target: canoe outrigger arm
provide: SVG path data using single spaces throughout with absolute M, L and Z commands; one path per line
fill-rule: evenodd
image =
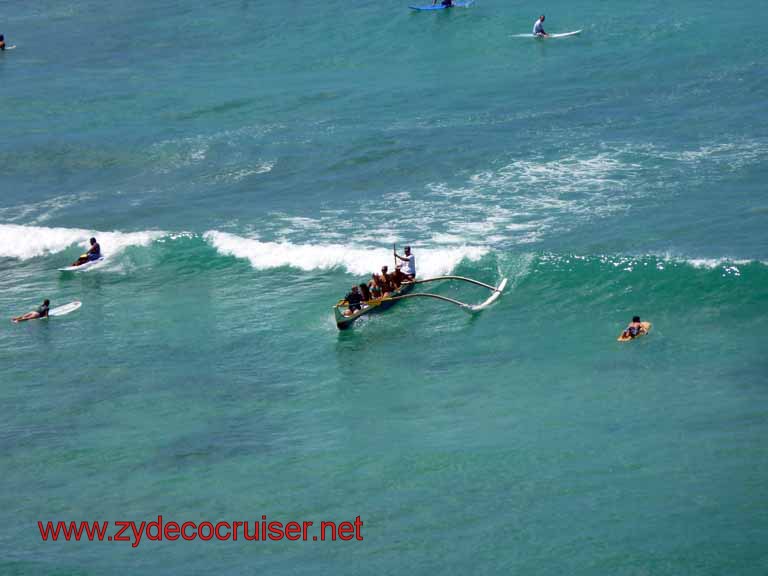
M 414 281 L 412 284 L 416 284 L 442 280 L 459 280 L 482 286 L 494 292 L 486 300 L 477 305 L 473 305 L 459 301 L 455 299 L 440 295 L 427 293 L 416 293 L 390 297 L 382 299 L 382 301 L 392 301 L 409 298 L 424 297 L 437 299 L 451 303 L 471 312 L 481 311 L 489 306 L 498 299 L 506 286 L 507 282 L 507 278 L 503 278 L 500 284 L 496 287 L 469 278 L 457 276 L 443 276 L 427 279 Z
M 458 306 L 470 312 L 478 312 L 488 307 L 500 297 L 507 284 L 507 278 L 503 278 L 499 285 L 495 287 L 473 279 L 459 276 L 441 276 L 433 278 L 404 282 L 401 286 L 392 296 L 370 300 L 362 304 L 360 308 L 352 313 L 345 310 L 348 304 L 346 300 L 341 300 L 333 307 L 336 319 L 337 327 L 342 330 L 350 327 L 357 318 L 366 314 L 387 308 L 400 300 L 408 298 L 430 298 L 444 301 Z M 427 293 L 410 293 L 415 285 L 440 280 L 456 280 L 463 281 L 484 287 L 493 292 L 485 301 L 475 305 L 470 304 L 442 295 Z
M 417 284 L 430 282 L 444 280 L 460 280 L 479 285 L 494 291 L 498 290 L 503 289 L 501 283 L 498 288 L 482 282 L 467 277 L 448 275 L 450 276 L 442 276 L 414 281 L 413 284 Z M 504 285 L 506 282 L 506 277 L 503 280 Z

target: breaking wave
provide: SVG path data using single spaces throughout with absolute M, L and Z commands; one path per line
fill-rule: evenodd
M 351 247 L 339 244 L 296 244 L 287 241 L 277 242 L 267 242 L 218 231 L 209 231 L 204 234 L 204 239 L 208 242 L 221 254 L 246 259 L 257 269 L 268 269 L 288 266 L 308 271 L 322 269 L 342 268 L 353 274 L 363 275 L 377 270 L 384 264 L 393 262 L 391 250 L 378 247 Z M 421 248 L 417 250 L 417 269 L 420 275 L 438 275 L 450 272 L 463 260 L 476 261 L 488 253 L 489 248 L 480 246 L 458 246 L 449 248 Z
M 62 251 L 74 245 L 87 247 L 89 238 L 93 236 L 97 237 L 103 248 L 105 254 L 115 254 L 130 246 L 145 246 L 164 236 L 165 232 L 150 231 L 130 232 L 126 233 L 117 231 L 103 232 L 93 230 L 62 228 L 51 228 L 35 226 L 26 226 L 11 224 L 1 224 L 0 229 L 0 257 L 6 257 L 24 260 Z

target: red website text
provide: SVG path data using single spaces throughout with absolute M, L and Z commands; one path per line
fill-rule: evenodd
M 220 521 L 216 523 L 205 521 L 199 523 L 188 521 L 180 523 L 172 521 L 164 522 L 163 517 L 158 515 L 157 519 L 149 522 L 121 521 L 92 521 L 49 521 L 45 523 L 38 521 L 38 527 L 42 541 L 104 541 L 129 542 L 134 549 L 143 541 L 209 540 L 228 541 L 236 541 L 240 540 L 265 542 L 286 540 L 293 541 L 363 541 L 362 528 L 364 523 L 358 515 L 353 522 L 346 521 L 338 523 L 331 521 L 321 521 L 315 530 L 313 521 L 291 522 L 269 521 L 263 515 L 261 521 Z

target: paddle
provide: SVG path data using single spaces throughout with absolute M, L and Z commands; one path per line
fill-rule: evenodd
M 393 273 L 396 269 L 397 271 L 397 260 L 396 249 L 396 245 L 397 244 L 393 243 L 393 256 L 394 264 Z

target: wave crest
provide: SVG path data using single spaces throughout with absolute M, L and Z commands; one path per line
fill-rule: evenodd
M 9 224 L 0 225 L 0 257 L 8 257 L 23 260 L 63 251 L 73 245 L 80 245 L 87 248 L 89 238 L 93 236 L 97 238 L 105 255 L 112 255 L 130 246 L 144 246 L 165 235 L 165 232 L 145 231 L 125 233 L 116 231 L 108 232 L 81 229 L 55 228 Z
M 205 233 L 203 238 L 222 254 L 247 259 L 255 269 L 260 270 L 283 267 L 292 267 L 307 271 L 343 268 L 352 274 L 365 275 L 379 270 L 382 265 L 393 266 L 393 259 L 391 251 L 387 249 L 370 247 L 351 247 L 338 244 L 310 245 L 287 242 L 265 242 L 252 238 L 247 238 L 228 233 L 213 230 Z M 419 276 L 428 276 L 445 274 L 451 271 L 463 260 L 477 261 L 490 251 L 485 246 L 458 246 L 449 248 L 433 249 L 414 247 Z

